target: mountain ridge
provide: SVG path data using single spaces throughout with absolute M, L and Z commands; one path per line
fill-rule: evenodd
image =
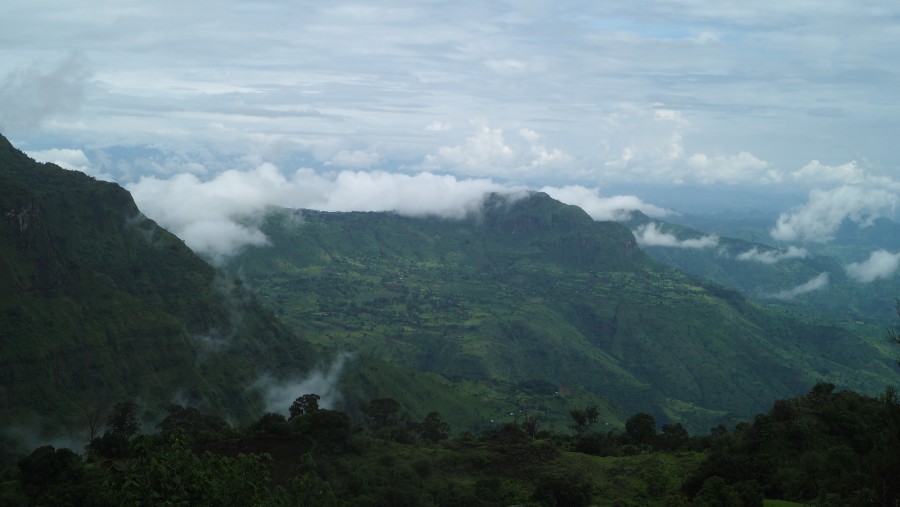
M 88 406 L 107 406 L 124 399 L 141 399 L 149 411 L 159 410 L 174 399 L 183 399 L 233 417 L 246 418 L 262 410 L 262 402 L 246 389 L 263 370 L 278 373 L 309 368 L 314 360 L 311 349 L 264 310 L 241 284 L 222 275 L 186 247 L 183 242 L 141 214 L 129 193 L 114 183 L 98 181 L 81 173 L 35 162 L 0 137 L 0 357 L 0 419 L 10 422 L 37 418 L 43 424 L 68 428 L 78 424 Z
M 287 210 L 270 213 L 261 226 L 272 246 L 250 248 L 232 261 L 230 268 L 241 272 L 267 305 L 293 329 L 310 331 L 317 341 L 454 378 L 513 384 L 535 378 L 559 387 L 574 386 L 605 397 L 626 411 L 651 411 L 663 418 L 688 421 L 695 427 L 765 408 L 772 398 L 804 392 L 818 380 L 827 379 L 869 391 L 880 389 L 891 360 L 843 329 L 798 320 L 784 314 L 776 314 L 729 289 L 682 274 L 651 259 L 638 248 L 631 230 L 613 222 L 595 222 L 581 210 L 559 203 L 545 194 L 533 193 L 522 199 L 487 198 L 483 213 L 455 221 L 433 217 L 405 217 L 391 213 L 328 212 Z

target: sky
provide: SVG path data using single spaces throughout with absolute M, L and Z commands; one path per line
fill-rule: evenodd
M 597 220 L 617 219 L 635 208 L 663 219 L 679 212 L 720 211 L 731 206 L 772 212 L 771 239 L 785 246 L 828 242 L 845 219 L 864 227 L 878 216 L 894 216 L 900 192 L 900 152 L 896 150 L 900 105 L 900 4 L 885 1 L 789 0 L 751 2 L 686 0 L 630 1 L 369 2 L 248 1 L 6 0 L 0 8 L 0 132 L 32 157 L 122 184 L 147 215 L 183 237 L 196 250 L 214 254 L 267 241 L 246 219 L 271 205 L 336 210 L 393 210 L 412 215 L 435 214 L 459 218 L 477 207 L 484 192 L 538 190 L 582 207 Z M 643 230 L 648 241 L 677 241 L 652 228 Z

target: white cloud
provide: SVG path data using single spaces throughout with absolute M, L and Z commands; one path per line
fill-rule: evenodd
M 72 113 L 78 110 L 85 98 L 85 89 L 91 74 L 87 67 L 85 59 L 79 54 L 73 53 L 48 70 L 36 64 L 13 70 L 0 81 L 0 130 L 23 129 L 35 128 L 56 115 Z
M 95 169 L 89 159 L 81 149 L 51 149 L 25 152 L 26 154 L 39 162 L 51 163 L 68 170 L 73 170 L 81 172 L 100 180 L 109 181 L 114 181 L 113 175 Z
M 520 187 L 511 187 L 498 184 L 486 179 L 458 179 L 453 176 L 424 173 L 410 175 L 382 172 L 359 172 L 343 171 L 332 180 L 327 180 L 327 194 L 321 196 L 319 200 L 310 202 L 309 207 L 329 211 L 392 211 L 409 216 L 424 216 L 431 215 L 452 218 L 462 218 L 479 210 L 487 192 L 507 193 L 525 191 Z
M 620 221 L 629 219 L 632 211 L 640 211 L 651 217 L 661 217 L 671 215 L 672 211 L 643 202 L 638 197 L 630 195 L 622 195 L 607 197 L 599 196 L 599 189 L 591 189 L 579 186 L 551 187 L 547 186 L 540 189 L 558 201 L 580 207 L 595 220 L 602 221 Z
M 687 158 L 686 163 L 692 170 L 688 177 L 692 180 L 704 184 L 713 184 L 722 183 L 732 185 L 745 183 L 756 184 L 767 184 L 778 183 L 783 180 L 781 174 L 777 171 L 770 169 L 768 163 L 748 152 L 742 151 L 736 155 L 711 157 L 701 153 L 696 153 Z
M 846 273 L 853 279 L 863 283 L 869 283 L 877 279 L 884 278 L 890 278 L 895 274 L 900 264 L 900 253 L 892 253 L 885 250 L 878 250 L 871 253 L 870 257 L 865 261 L 857 263 L 851 263 L 845 266 Z
M 4 133 L 34 151 L 57 146 L 84 148 L 99 169 L 131 182 L 143 175 L 201 172 L 209 179 L 222 170 L 271 161 L 289 168 L 302 164 L 347 169 L 398 167 L 497 178 L 534 187 L 626 183 L 705 185 L 781 185 L 791 189 L 850 183 L 895 191 L 900 158 L 893 136 L 900 113 L 893 70 L 886 63 L 900 60 L 896 22 L 900 7 L 889 2 L 861 7 L 849 1 L 813 7 L 805 2 L 737 6 L 690 1 L 607 2 L 591 3 L 513 2 L 412 3 L 388 1 L 378 6 L 303 2 L 119 1 L 89 12 L 75 2 L 8 0 L 3 52 L 0 62 L 0 122 Z M 122 152 L 143 145 L 164 152 L 167 160 L 148 161 Z M 74 47 L 90 58 L 93 75 L 81 59 L 63 57 Z M 472 132 L 466 132 L 467 121 L 488 118 Z
M 813 160 L 796 171 L 791 173 L 791 177 L 795 180 L 815 185 L 834 184 L 857 184 L 865 182 L 870 176 L 863 170 L 855 160 L 841 165 L 833 166 L 823 164 L 817 160 Z
M 770 234 L 774 239 L 781 241 L 800 241 L 827 242 L 833 239 L 833 235 L 845 220 L 853 221 L 863 227 L 870 225 L 872 220 L 881 216 L 884 211 L 895 209 L 897 202 L 896 195 L 885 190 L 866 188 L 855 186 L 844 186 L 829 190 L 812 190 L 806 204 L 780 215 Z
M 85 167 L 90 165 L 90 161 L 81 149 L 46 149 L 48 150 L 33 151 L 25 152 L 31 157 L 40 162 L 52 163 L 71 170 L 80 167 Z
M 651 247 L 655 246 L 664 247 L 685 248 L 694 249 L 711 248 L 717 246 L 719 241 L 718 237 L 714 235 L 709 235 L 696 238 L 692 238 L 680 240 L 673 234 L 662 232 L 658 224 L 654 222 L 638 226 L 634 232 L 638 245 Z
M 362 169 L 371 167 L 379 163 L 382 160 L 378 154 L 359 150 L 350 151 L 346 150 L 342 150 L 335 155 L 326 165 L 355 169 Z
M 769 250 L 761 251 L 755 246 L 748 251 L 738 254 L 735 258 L 742 261 L 753 261 L 768 264 L 774 264 L 783 260 L 798 258 L 806 258 L 809 254 L 805 248 L 800 248 L 790 245 L 786 251 L 774 250 Z
M 520 174 L 533 174 L 542 170 L 558 167 L 571 161 L 572 157 L 558 148 L 548 148 L 540 142 L 541 135 L 530 129 L 519 129 L 517 138 L 507 139 L 502 128 L 490 128 L 483 120 L 473 121 L 476 129 L 475 134 L 467 138 L 463 144 L 439 147 L 436 154 L 426 155 L 422 167 L 428 169 L 436 169 L 466 174 L 478 174 L 508 176 Z
M 516 155 L 513 149 L 506 143 L 502 129 L 493 129 L 483 124 L 478 126 L 476 134 L 467 138 L 462 145 L 441 147 L 436 155 L 427 155 L 425 162 L 426 166 L 466 170 L 491 173 L 509 167 L 515 160 Z
M 273 164 L 263 164 L 252 170 L 223 172 L 206 181 L 192 174 L 181 174 L 167 179 L 144 177 L 127 187 L 144 213 L 180 237 L 194 250 L 216 259 L 232 255 L 245 246 L 267 244 L 267 239 L 256 227 L 256 219 L 270 206 L 316 209 L 326 211 L 391 211 L 410 216 L 432 215 L 458 219 L 479 211 L 486 194 L 490 192 L 521 194 L 525 188 L 498 184 L 486 179 L 463 179 L 426 173 L 411 175 L 382 172 L 344 171 L 337 173 L 319 173 L 310 169 L 299 170 L 288 179 Z
M 779 299 L 792 299 L 800 295 L 825 288 L 829 282 L 829 275 L 827 272 L 823 272 L 806 282 L 790 289 L 772 295 L 772 297 Z
M 434 120 L 425 127 L 425 131 L 432 132 L 442 132 L 451 130 L 450 126 L 440 121 Z

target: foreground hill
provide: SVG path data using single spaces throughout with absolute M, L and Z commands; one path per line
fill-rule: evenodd
M 263 408 L 258 397 L 246 389 L 263 373 L 300 373 L 311 364 L 310 349 L 259 305 L 246 288 L 220 275 L 176 238 L 140 214 L 130 195 L 116 184 L 96 181 L 84 174 L 34 162 L 0 136 L 0 423 L 77 427 L 81 432 L 92 412 L 103 413 L 111 404 L 128 398 L 139 399 L 150 411 L 175 400 L 238 417 L 256 416 Z
M 249 250 L 232 262 L 271 308 L 293 329 L 311 334 L 322 344 L 440 374 L 451 382 L 477 382 L 501 392 L 563 394 L 578 388 L 610 400 L 621 414 L 649 410 L 664 420 L 685 421 L 701 429 L 716 421 L 761 410 L 773 399 L 802 393 L 821 378 L 868 392 L 880 390 L 892 374 L 890 359 L 862 340 L 841 329 L 798 320 L 771 312 L 724 287 L 701 282 L 656 263 L 638 249 L 631 231 L 617 224 L 596 222 L 577 207 L 565 205 L 537 192 L 520 199 L 490 196 L 480 213 L 463 220 L 405 217 L 389 213 L 273 212 L 262 226 L 273 246 Z M 543 398 L 522 396 L 519 409 L 541 413 Z

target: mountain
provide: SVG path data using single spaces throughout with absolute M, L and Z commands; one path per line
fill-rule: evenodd
M 773 222 L 763 222 L 755 218 L 721 217 L 679 217 L 680 224 L 699 224 L 694 226 L 669 223 L 648 217 L 638 212 L 623 224 L 636 232 L 651 224 L 663 234 L 669 234 L 681 241 L 700 238 L 712 233 L 719 234 L 717 242 L 707 248 L 674 248 L 670 246 L 645 245 L 641 248 L 654 259 L 688 273 L 737 290 L 754 299 L 769 302 L 780 302 L 784 306 L 824 319 L 855 325 L 862 324 L 873 326 L 875 334 L 880 338 L 886 325 L 893 325 L 896 318 L 894 304 L 898 295 L 895 280 L 892 276 L 862 283 L 848 275 L 845 266 L 853 262 L 864 262 L 876 248 L 894 251 L 899 225 L 887 219 L 877 219 L 870 227 L 861 229 L 855 224 L 845 223 L 837 232 L 833 242 L 826 244 L 808 244 L 801 247 L 773 244 L 766 232 Z M 819 289 L 795 295 L 791 290 L 824 275 L 828 278 Z M 726 236 L 729 231 L 741 235 L 744 239 Z M 753 242 L 746 237 L 758 237 Z
M 193 253 L 183 242 L 142 215 L 127 191 L 112 183 L 97 181 L 81 173 L 33 161 L 0 136 L 0 419 L 5 426 L 20 425 L 85 429 L 84 417 L 127 399 L 137 399 L 150 413 L 173 401 L 203 406 L 213 411 L 239 419 L 257 415 L 264 408 L 259 394 L 247 389 L 262 375 L 288 375 L 306 371 L 313 363 L 313 349 L 266 311 L 240 282 L 223 275 Z
M 892 375 L 890 358 L 867 342 L 841 328 L 797 319 L 747 300 L 736 291 L 683 274 L 654 261 L 638 248 L 631 230 L 612 222 L 596 222 L 579 208 L 562 204 L 541 193 L 532 193 L 522 199 L 488 196 L 481 211 L 461 221 L 434 217 L 412 218 L 390 213 L 332 213 L 302 210 L 277 210 L 268 215 L 262 227 L 272 246 L 249 249 L 230 264 L 286 324 L 323 345 L 358 352 L 363 363 L 370 357 L 437 374 L 453 384 L 477 383 L 518 402 L 519 409 L 549 415 L 546 400 L 579 390 L 607 399 L 611 410 L 619 415 L 645 411 L 704 430 L 713 422 L 751 414 L 768 407 L 773 399 L 802 393 L 820 379 L 868 392 L 878 391 Z M 548 397 L 531 396 L 528 388 L 536 387 Z

